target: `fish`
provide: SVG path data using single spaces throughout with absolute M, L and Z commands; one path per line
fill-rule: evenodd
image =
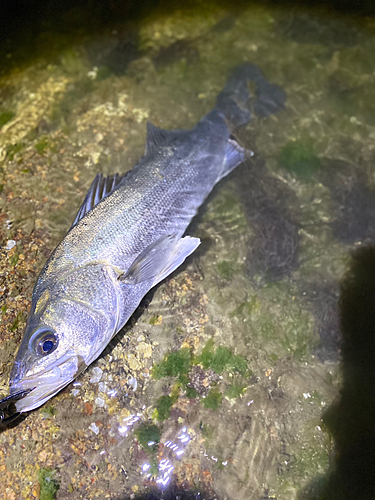
M 16 401 L 26 396 L 32 390 L 31 388 L 26 390 L 15 393 L 4 398 L 0 402 L 0 424 L 9 424 L 18 417 L 19 413 L 13 410 L 13 406 Z
M 8 400 L 15 406 L 17 413 L 24 413 L 38 408 L 69 384 L 93 362 L 128 321 L 147 292 L 161 282 L 182 264 L 196 249 L 200 243 L 199 238 L 188 235 L 186 231 L 199 208 L 217 183 L 243 162 L 249 153 L 233 138 L 233 131 L 250 121 L 253 112 L 263 118 L 284 108 L 286 95 L 281 86 L 268 82 L 257 65 L 245 62 L 232 71 L 212 110 L 207 114 L 190 130 L 165 130 L 148 123 L 145 152 L 133 169 L 123 174 L 108 175 L 98 174 L 93 181 L 70 229 L 49 257 L 38 277 L 33 290 L 31 307 L 25 331 L 10 376 L 9 384 L 10 396 L 0 401 L 0 408 L 5 408 Z M 257 90 L 250 95 L 248 82 L 254 82 Z

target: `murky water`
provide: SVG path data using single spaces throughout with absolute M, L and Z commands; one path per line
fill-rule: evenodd
M 238 134 L 242 144 L 257 154 L 217 187 L 191 229 L 204 242 L 191 260 L 146 298 L 136 315 L 99 358 L 83 375 L 44 406 L 0 434 L 0 490 L 8 500 L 37 498 L 46 488 L 46 474 L 54 475 L 59 484 L 57 499 L 131 498 L 150 487 L 165 489 L 172 483 L 179 488 L 198 488 L 207 492 L 207 497 L 232 500 L 316 498 L 335 454 L 331 435 L 321 418 L 340 393 L 339 283 L 347 269 L 351 249 L 374 241 L 375 37 L 373 20 L 353 20 L 318 12 L 265 7 L 252 3 L 234 12 L 215 5 L 151 13 L 130 26 L 120 22 L 93 35 L 82 34 L 59 51 L 56 34 L 45 31 L 37 41 L 57 47 L 5 70 L 0 78 L 1 255 L 0 270 L 1 323 L 0 386 L 6 395 L 9 373 L 25 325 L 33 284 L 48 254 L 66 233 L 95 174 L 129 170 L 143 153 L 147 120 L 166 129 L 191 127 L 211 108 L 232 67 L 247 60 L 258 64 L 269 80 L 282 86 L 289 97 L 284 112 L 266 119 L 255 118 Z

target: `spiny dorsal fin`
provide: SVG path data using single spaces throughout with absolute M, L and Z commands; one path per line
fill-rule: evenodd
M 118 173 L 111 175 L 105 176 L 101 173 L 97 174 L 89 189 L 83 202 L 79 209 L 74 221 L 72 227 L 76 225 L 87 213 L 103 199 L 113 192 L 127 174 L 128 172 L 120 176 Z
M 145 151 L 145 155 L 148 155 L 158 147 L 166 142 L 169 132 L 156 126 L 149 122 L 147 122 L 147 133 Z

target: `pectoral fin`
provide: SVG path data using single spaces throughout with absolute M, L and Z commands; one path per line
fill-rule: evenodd
M 183 238 L 179 238 L 174 235 L 165 235 L 153 243 L 142 252 L 133 263 L 125 274 L 118 278 L 125 283 L 132 284 L 137 284 L 146 281 L 152 280 L 153 286 L 160 282 L 182 264 L 187 257 L 197 248 L 200 243 L 200 239 L 187 236 Z

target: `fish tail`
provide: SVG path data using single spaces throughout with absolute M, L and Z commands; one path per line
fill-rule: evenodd
M 259 117 L 264 117 L 278 112 L 283 109 L 286 99 L 286 93 L 279 85 L 271 84 L 263 75 L 259 67 L 251 63 L 245 63 L 234 68 L 224 88 L 217 98 L 215 109 L 224 115 L 230 130 L 234 129 L 245 124 L 251 120 L 253 110 Z M 251 96 L 249 92 L 248 85 L 249 81 L 255 82 L 256 86 L 255 96 Z

